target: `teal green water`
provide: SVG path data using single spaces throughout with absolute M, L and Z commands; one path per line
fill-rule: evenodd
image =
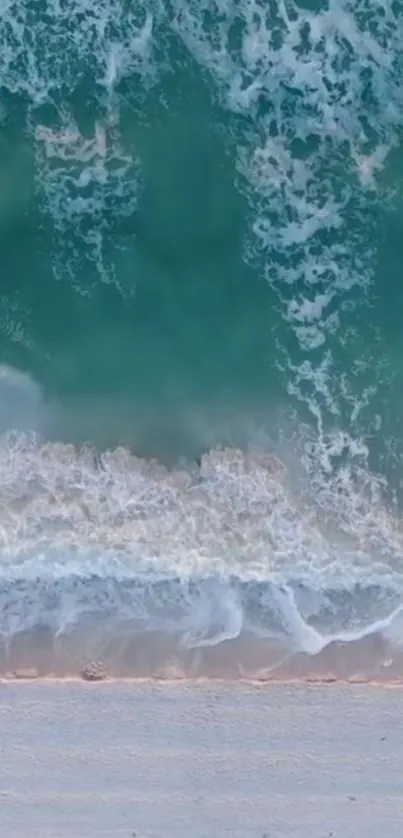
M 241 438 L 260 427 L 271 433 L 279 407 L 326 430 L 343 427 L 351 435 L 400 437 L 400 220 L 399 171 L 403 164 L 399 143 L 400 57 L 398 53 L 401 19 L 398 5 L 384 18 L 375 8 L 356 18 L 349 4 L 301 12 L 299 21 L 291 11 L 278 24 L 278 52 L 252 45 L 265 30 L 258 3 L 255 22 L 246 10 L 227 12 L 227 30 L 219 17 L 179 5 L 162 15 L 150 6 L 154 29 L 137 3 L 119 17 L 114 5 L 103 4 L 97 9 L 71 4 L 70 15 L 80 28 L 75 35 L 65 12 L 46 5 L 10 7 L 2 22 L 3 66 L 1 153 L 1 284 L 3 313 L 0 351 L 4 363 L 33 375 L 57 410 L 57 437 L 113 446 L 123 441 L 151 455 L 194 453 L 214 441 Z M 385 39 L 394 24 L 395 63 L 390 62 Z M 139 44 L 132 54 L 124 37 L 125 24 Z M 317 56 L 317 77 L 309 80 L 311 54 Z M 373 27 L 379 25 L 378 40 L 368 41 Z M 213 40 L 227 31 L 219 52 Z M 66 49 L 65 65 L 59 64 L 59 49 Z
M 245 244 L 251 233 L 251 209 L 237 169 L 235 138 L 239 120 L 228 118 L 217 102 L 209 80 L 185 54 L 178 54 L 179 68 L 145 95 L 138 89 L 120 106 L 119 139 L 123 154 L 136 161 L 114 179 L 113 161 L 103 183 L 90 182 L 82 200 L 77 182 L 87 166 L 68 159 L 62 172 L 35 159 L 34 143 L 26 131 L 27 104 L 11 101 L 3 129 L 4 169 L 11 182 L 1 200 L 20 203 L 13 216 L 4 208 L 2 248 L 2 291 L 17 326 L 3 325 L 1 352 L 6 363 L 35 375 L 49 399 L 62 405 L 63 431 L 68 437 L 116 444 L 121 438 L 160 454 L 172 444 L 177 455 L 193 433 L 192 424 L 200 418 L 219 425 L 240 413 L 255 415 L 269 406 L 280 380 L 276 368 L 276 297 L 261 273 L 245 259 Z M 97 101 L 97 91 L 83 88 L 71 109 L 84 137 L 93 137 L 96 118 L 102 119 L 105 113 Z M 140 181 L 137 200 L 125 195 L 124 178 Z M 42 181 L 54 177 L 49 200 Z M 84 202 L 70 216 L 68 200 Z M 122 218 L 130 199 L 135 206 Z M 196 438 L 191 445 L 204 443 Z
M 327 667 L 336 647 L 342 672 L 383 675 L 384 666 L 401 676 L 403 533 L 401 517 L 403 433 L 402 241 L 403 237 L 403 3 L 369 0 L 169 0 L 9 0 L 0 12 L 0 673 L 16 661 L 77 672 L 78 656 L 109 658 L 119 671 L 146 674 L 161 672 L 270 674 L 277 667 Z

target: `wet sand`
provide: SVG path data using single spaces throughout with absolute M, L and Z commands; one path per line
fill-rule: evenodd
M 114 679 L 139 679 L 156 678 L 170 680 L 184 679 L 235 680 L 270 682 L 275 681 L 370 682 L 390 684 L 403 683 L 403 652 L 400 646 L 395 647 L 377 630 L 356 639 L 330 641 L 315 653 L 298 652 L 290 648 L 289 638 L 261 637 L 253 631 L 241 630 L 238 636 L 208 647 L 186 648 L 181 632 L 135 629 L 129 619 L 126 625 L 123 619 L 112 626 L 101 617 L 84 616 L 73 623 L 64 634 L 56 637 L 49 627 L 43 626 L 16 632 L 6 644 L 0 640 L 0 679 L 12 679 L 28 671 L 35 677 L 50 679 L 78 678 L 93 660 L 99 662 L 106 675 Z M 307 625 L 306 632 L 314 632 L 311 626 Z
M 130 838 L 235 838 L 378 838 L 401 838 L 403 818 L 403 689 L 368 685 L 251 684 L 210 682 L 106 682 L 101 684 L 36 682 L 28 683 L 0 682 L 0 834 L 6 838 Z

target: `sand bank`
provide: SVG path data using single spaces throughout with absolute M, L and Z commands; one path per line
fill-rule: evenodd
M 128 683 L 110 682 L 94 685 L 76 682 L 0 683 L 0 834 L 6 838 L 133 838 L 198 838 L 263 838 L 339 838 L 401 838 L 403 819 L 403 690 L 372 686 L 258 685 L 193 682 L 163 683 L 146 681 Z

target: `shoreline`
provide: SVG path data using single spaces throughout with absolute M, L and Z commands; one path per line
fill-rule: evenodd
M 273 687 L 273 688 L 294 686 L 301 687 L 362 687 L 366 686 L 385 689 L 394 688 L 403 688 L 403 678 L 387 679 L 380 679 L 365 677 L 342 678 L 333 676 L 290 677 L 245 678 L 241 677 L 235 678 L 200 676 L 196 677 L 178 676 L 113 676 L 107 675 L 100 678 L 88 678 L 73 674 L 64 676 L 50 675 L 21 674 L 17 672 L 0 676 L 0 685 L 25 685 L 29 684 L 44 685 L 83 684 L 95 689 L 105 686 L 157 684 L 172 686 L 176 685 L 186 687 L 208 686 L 229 687 Z

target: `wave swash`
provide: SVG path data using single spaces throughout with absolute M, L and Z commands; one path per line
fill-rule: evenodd
M 399 150 L 403 109 L 403 11 L 400 2 L 330 0 L 326 3 L 252 0 L 148 0 L 124 5 L 114 0 L 9 1 L 0 8 L 0 89 L 7 92 L 0 110 L 0 124 L 11 116 L 13 100 L 26 110 L 26 133 L 34 148 L 35 190 L 43 213 L 52 221 L 55 281 L 75 283 L 91 262 L 94 277 L 125 292 L 104 253 L 108 209 L 121 221 L 136 212 L 141 191 L 141 162 L 130 149 L 122 125 L 132 97 L 138 111 L 153 88 L 178 67 L 174 55 L 179 46 L 214 88 L 218 107 L 233 118 L 238 178 L 253 216 L 244 258 L 258 267 L 273 292 L 281 325 L 276 363 L 286 381 L 285 392 L 293 405 L 277 434 L 252 434 L 243 448 L 213 446 L 197 460 L 179 460 L 174 467 L 138 457 L 122 446 L 109 451 L 55 441 L 58 417 L 31 376 L 3 364 L 0 378 L 0 674 L 34 671 L 41 676 L 75 676 L 88 661 L 99 660 L 110 675 L 172 677 L 400 679 L 403 675 L 403 523 L 387 482 L 370 468 L 370 441 L 382 425 L 376 399 L 382 396 L 384 366 L 378 344 L 362 346 L 356 332 L 357 313 L 371 300 L 373 235 L 367 211 L 400 199 L 388 176 L 389 161 Z M 102 116 L 83 137 L 72 109 L 77 84 L 93 86 Z M 9 216 L 25 214 L 24 194 L 16 189 Z M 346 353 L 349 375 L 337 373 L 338 351 Z M 1 329 L 13 335 L 4 298 Z M 16 337 L 25 345 L 22 321 Z
M 40 440 L 39 435 L 17 431 L 3 434 L 0 449 L 0 595 L 1 671 L 36 669 L 39 674 L 76 674 L 85 660 L 101 660 L 111 674 L 128 675 L 247 677 L 271 678 L 282 675 L 391 677 L 399 667 L 398 648 L 403 637 L 402 526 L 383 508 L 381 491 L 365 473 L 324 474 L 323 483 L 310 472 L 310 438 L 308 432 L 299 457 L 287 460 L 284 440 L 277 453 L 215 448 L 201 457 L 200 463 L 181 463 L 170 469 L 153 460 L 139 459 L 123 448 L 108 452 Z M 36 393 L 33 383 L 12 374 L 12 381 L 29 387 L 25 395 Z

